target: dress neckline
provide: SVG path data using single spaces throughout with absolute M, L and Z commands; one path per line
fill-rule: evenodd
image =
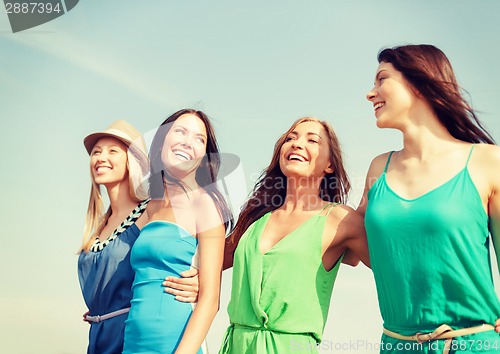
M 334 207 L 340 203 L 328 203 L 315 214 L 304 221 L 294 229 L 285 235 L 279 240 L 270 248 L 265 252 L 261 252 L 261 246 L 262 236 L 268 224 L 268 222 L 274 210 L 269 212 L 264 215 L 264 221 L 263 219 L 264 224 L 262 227 L 262 231 L 259 236 L 258 242 L 258 246 L 260 254 L 264 256 L 269 253 L 273 250 L 286 239 L 290 236 L 294 234 L 310 221 L 318 217 L 322 217 L 326 218 Z M 329 206 L 331 207 L 326 215 L 320 215 Z
M 467 167 L 464 167 L 453 176 L 449 179 L 441 184 L 423 193 L 416 197 L 412 198 L 408 198 L 402 197 L 399 193 L 395 192 L 393 188 L 391 188 L 387 181 L 387 174 L 384 170 L 381 177 L 384 179 L 382 181 L 388 190 L 396 197 L 406 202 L 413 202 L 426 197 L 443 188 L 452 182 L 465 172 L 468 174 L 468 170 Z
M 134 226 L 138 228 L 135 223 L 142 215 L 147 206 L 149 199 L 148 199 L 138 204 L 137 208 L 134 208 L 124 221 L 114 230 L 112 234 L 103 241 L 98 238 L 96 238 L 89 250 L 92 252 L 98 252 L 103 250 L 107 245 L 130 227 Z
M 416 197 L 412 198 L 406 198 L 402 197 L 399 193 L 395 192 L 389 185 L 387 181 L 387 172 L 392 156 L 395 151 L 391 151 L 388 157 L 383 171 L 379 179 L 383 179 L 383 183 L 390 192 L 399 199 L 407 202 L 411 202 L 419 200 L 441 189 L 459 177 L 464 172 L 470 177 L 468 170 L 468 166 L 471 156 L 476 144 L 471 144 L 467 158 L 464 167 L 449 179 L 437 186 L 427 191 Z
M 162 223 L 175 226 L 176 227 L 181 230 L 189 236 L 197 240 L 197 237 L 195 236 L 186 229 L 183 227 L 173 222 L 165 220 L 153 220 L 144 225 L 142 229 L 144 229 L 150 225 L 156 223 Z

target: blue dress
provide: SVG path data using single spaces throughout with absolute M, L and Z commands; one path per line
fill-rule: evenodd
M 111 312 L 130 307 L 130 301 L 132 297 L 131 289 L 134 277 L 133 271 L 130 265 L 130 250 L 140 232 L 135 222 L 142 214 L 146 207 L 147 201 L 140 203 L 108 239 L 103 242 L 96 241 L 87 253 L 81 252 L 78 259 L 78 273 L 82 294 L 91 316 L 103 315 Z M 127 317 L 126 313 L 98 323 L 91 323 L 89 333 L 88 354 L 116 354 L 122 352 L 125 321 Z
M 173 223 L 159 220 L 151 222 L 144 226 L 131 252 L 131 263 L 136 275 L 132 288 L 133 294 L 129 316 L 126 322 L 125 331 L 124 353 L 173 353 L 181 340 L 186 326 L 193 311 L 193 304 L 176 301 L 174 296 L 165 292 L 162 283 L 166 276 L 174 276 L 179 277 L 181 272 L 197 266 L 196 261 L 197 239 L 181 227 Z M 201 347 L 198 353 L 206 352 Z

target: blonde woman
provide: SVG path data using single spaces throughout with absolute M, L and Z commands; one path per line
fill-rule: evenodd
M 145 210 L 149 200 L 146 190 L 142 184 L 148 169 L 148 161 L 144 141 L 140 132 L 126 121 L 120 120 L 110 125 L 105 131 L 90 134 L 84 140 L 85 147 L 90 156 L 90 168 L 92 184 L 83 241 L 79 251 L 78 266 L 78 275 L 83 296 L 89 310 L 84 316 L 84 320 L 90 323 L 88 354 L 122 353 L 124 324 L 127 317 L 132 295 L 131 288 L 134 277 L 134 273 L 130 265 L 130 250 L 138 236 L 141 228 L 147 221 Z M 105 186 L 110 204 L 106 212 L 102 198 L 100 186 Z M 193 301 L 196 297 L 196 292 L 179 292 L 172 290 L 176 294 Z M 184 280 L 195 285 L 189 289 L 197 289 L 197 279 Z

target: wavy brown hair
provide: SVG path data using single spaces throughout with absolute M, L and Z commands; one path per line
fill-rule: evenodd
M 330 161 L 333 171 L 325 175 L 322 180 L 320 186 L 320 198 L 329 202 L 345 203 L 350 189 L 350 183 L 343 162 L 342 153 L 338 139 L 330 124 L 325 121 L 321 121 L 314 117 L 305 117 L 297 120 L 291 126 L 278 140 L 275 145 L 271 162 L 258 179 L 254 187 L 250 197 L 243 207 L 231 236 L 231 242 L 237 244 L 240 238 L 250 225 L 268 212 L 279 208 L 283 203 L 285 199 L 287 187 L 287 179 L 281 170 L 279 162 L 281 148 L 289 134 L 300 124 L 306 122 L 316 122 L 322 125 L 328 138 L 328 142 Z
M 384 62 L 393 64 L 394 68 L 401 72 L 407 81 L 427 100 L 436 114 L 439 120 L 453 137 L 466 142 L 495 144 L 494 140 L 480 122 L 475 112 L 466 100 L 461 92 L 465 92 L 458 84 L 450 62 L 444 53 L 433 45 L 420 44 L 418 45 L 403 45 L 384 49 L 379 52 L 377 59 L 379 63 Z

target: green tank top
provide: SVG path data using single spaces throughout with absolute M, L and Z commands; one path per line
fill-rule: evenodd
M 293 351 L 294 335 L 311 337 L 314 346 L 320 342 L 327 318 L 333 286 L 341 261 L 341 256 L 331 271 L 326 271 L 322 262 L 322 237 L 327 214 L 336 206 L 331 204 L 327 213 L 321 212 L 307 220 L 281 240 L 263 255 L 260 250 L 260 238 L 272 212 L 267 213 L 249 227 L 240 240 L 234 256 L 231 297 L 228 309 L 231 326 L 227 332 L 221 353 L 284 353 Z M 244 328 L 250 339 L 233 338 L 233 329 L 235 327 Z M 246 343 L 231 344 L 234 340 Z M 312 352 L 316 352 L 316 348 L 312 348 Z
M 380 309 L 385 328 L 403 334 L 432 331 L 442 324 L 447 324 L 455 328 L 468 327 L 485 323 L 493 324 L 500 314 L 500 304 L 494 289 L 490 260 L 488 217 L 484 210 L 480 196 L 469 174 L 468 163 L 473 150 L 473 146 L 463 169 L 447 182 L 417 198 L 409 200 L 401 197 L 392 190 L 386 182 L 386 173 L 392 154 L 390 154 L 384 171 L 368 192 L 368 202 L 365 218 L 371 264 L 376 283 Z

